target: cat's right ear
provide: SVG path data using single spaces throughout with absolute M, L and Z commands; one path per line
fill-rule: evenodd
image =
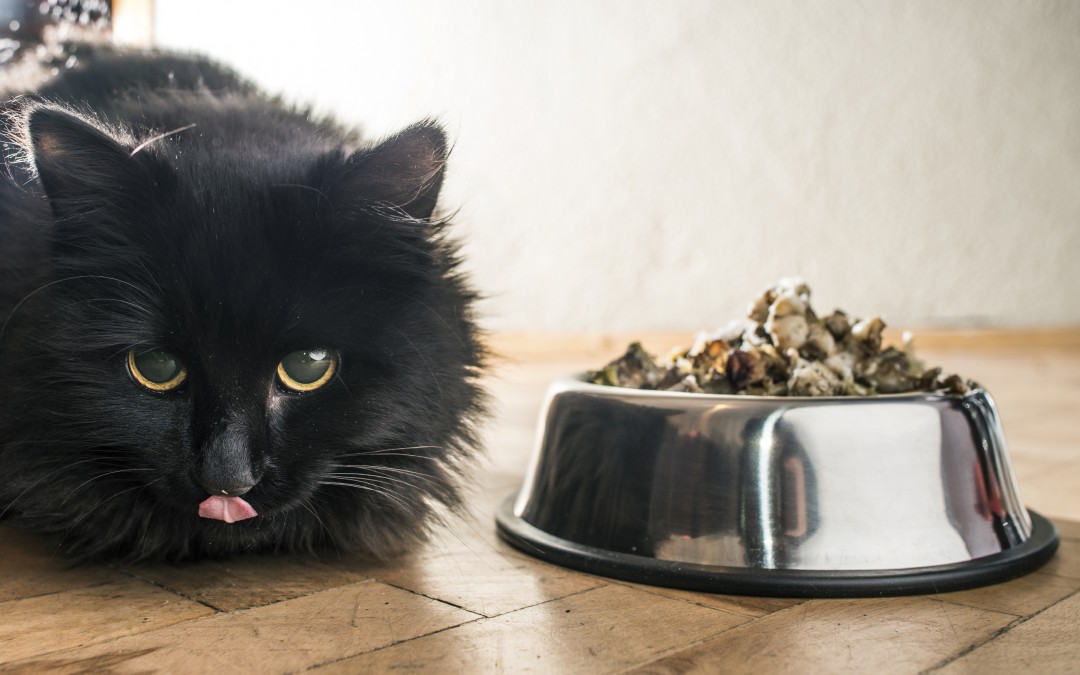
M 415 124 L 368 149 L 357 151 L 347 159 L 343 179 L 338 188 L 343 202 L 378 206 L 417 222 L 429 221 L 434 211 L 442 183 L 449 149 L 446 135 L 440 126 L 429 120 Z
M 140 165 L 122 143 L 91 123 L 70 112 L 55 108 L 39 107 L 30 112 L 25 123 L 32 160 L 55 215 L 60 218 L 99 211 L 102 207 L 120 206 L 140 197 L 147 183 L 146 167 Z

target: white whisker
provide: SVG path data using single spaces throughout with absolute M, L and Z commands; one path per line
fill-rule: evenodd
M 136 486 L 120 491 L 101 501 L 91 509 L 87 511 L 68 527 L 63 536 L 57 544 L 54 551 L 59 551 L 68 534 L 74 529 L 91 514 L 106 503 L 119 496 L 133 490 L 146 487 L 158 481 L 153 481 L 146 485 Z
M 406 510 L 410 510 L 410 506 L 403 500 L 408 495 L 403 495 L 390 490 L 387 485 L 374 482 L 364 481 L 352 478 L 353 479 L 341 479 L 333 481 L 322 481 L 319 485 L 333 485 L 370 491 L 395 502 Z
M 400 453 L 399 451 L 428 449 L 439 450 L 443 450 L 442 446 L 427 445 L 412 446 L 360 451 L 356 452 L 339 454 L 335 457 L 372 456 L 404 456 L 421 458 L 426 459 L 433 459 L 432 457 L 421 455 L 409 455 Z
M 361 479 L 376 482 L 380 482 L 385 485 L 394 484 L 402 485 L 410 489 L 421 489 L 420 487 L 403 480 L 387 476 L 358 475 L 354 474 L 353 475 L 331 474 L 338 478 L 345 479 Z
M 364 476 L 368 477 L 372 476 L 372 471 L 376 474 L 395 473 L 402 475 L 411 476 L 418 478 L 426 483 L 434 485 L 438 483 L 437 477 L 432 474 L 396 467 L 378 466 L 369 466 L 355 467 L 336 465 L 338 470 L 331 472 L 331 476 Z M 405 484 L 412 486 L 413 485 L 405 481 Z
M 93 458 L 89 458 L 68 464 L 62 467 L 55 469 L 33 483 L 17 495 L 0 513 L 0 520 L 7 513 L 16 502 L 33 489 L 45 481 L 58 472 L 71 468 L 75 466 L 98 460 L 98 456 Z
M 137 472 L 152 471 L 152 469 L 140 469 L 135 468 L 131 469 L 121 469 L 107 472 L 96 475 L 85 481 L 74 488 L 68 491 L 68 495 L 59 503 L 62 505 L 72 496 L 79 490 L 90 483 L 106 477 L 112 475 Z
M 340 549 L 330 530 L 326 526 L 314 508 L 309 503 L 309 498 L 304 498 L 299 502 L 315 519 L 326 534 L 329 540 L 340 553 Z
M 3 337 L 11 320 L 24 303 L 38 293 L 54 285 L 82 279 L 102 279 L 112 281 L 126 285 L 146 295 L 145 291 L 134 284 L 117 278 L 104 275 L 77 275 L 58 279 L 42 285 L 27 294 L 12 308 L 4 322 L 0 327 L 0 342 L 2 342 Z

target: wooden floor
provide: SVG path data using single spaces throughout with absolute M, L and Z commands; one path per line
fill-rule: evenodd
M 981 381 L 997 398 L 1025 503 L 1056 521 L 1064 538 L 1058 556 L 1036 574 L 993 587 L 933 596 L 855 600 L 797 600 L 723 596 L 647 587 L 589 576 L 540 563 L 497 541 L 491 514 L 496 503 L 518 485 L 531 449 L 536 418 L 547 382 L 557 375 L 594 366 L 621 350 L 621 340 L 594 338 L 554 340 L 504 336 L 496 345 L 506 355 L 490 385 L 500 405 L 488 432 L 490 455 L 474 500 L 475 517 L 454 522 L 436 541 L 406 560 L 379 566 L 345 558 L 309 565 L 286 558 L 250 558 L 177 567 L 161 566 L 68 568 L 33 536 L 0 527 L 0 672 L 295 672 L 351 673 L 391 670 L 446 672 L 793 672 L 1078 672 L 1080 662 L 1080 336 L 1080 330 L 1029 334 L 930 335 L 924 342 L 923 357 Z M 674 344 L 660 335 L 649 343 L 662 350 Z

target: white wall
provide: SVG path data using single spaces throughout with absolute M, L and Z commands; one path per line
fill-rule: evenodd
M 460 208 L 459 227 L 475 279 L 492 298 L 483 307 L 490 328 L 524 330 L 706 329 L 733 319 L 758 290 L 780 276 L 800 274 L 814 287 L 819 310 L 840 306 L 858 314 L 879 313 L 893 326 L 1064 325 L 1080 322 L 1080 4 L 1072 1 L 936 0 L 761 2 L 607 0 L 342 2 L 306 3 L 270 1 L 156 0 L 157 44 L 217 55 L 289 99 L 313 102 L 378 136 L 429 114 L 443 118 L 456 142 L 444 204 Z

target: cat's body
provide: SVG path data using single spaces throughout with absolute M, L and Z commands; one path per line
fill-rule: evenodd
M 474 296 L 456 270 L 455 249 L 443 238 L 444 223 L 432 219 L 447 151 L 443 132 L 430 123 L 418 124 L 380 144 L 363 144 L 355 134 L 266 97 L 230 71 L 203 59 L 82 48 L 77 64 L 33 91 L 3 97 L 6 164 L 0 191 L 0 519 L 55 536 L 61 550 L 76 556 L 179 559 L 252 550 L 354 550 L 382 557 L 398 553 L 423 537 L 436 504 L 457 504 L 459 473 L 472 455 L 482 396 L 475 381 L 484 360 L 471 315 Z M 326 377 L 306 385 L 280 369 L 321 365 Z M 155 379 L 150 356 L 175 369 Z

